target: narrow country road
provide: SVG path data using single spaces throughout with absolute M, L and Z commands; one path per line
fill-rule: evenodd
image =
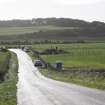
M 46 78 L 40 74 L 38 70 L 34 66 L 31 59 L 26 53 L 19 49 L 10 49 L 17 54 L 19 66 L 19 71 L 18 76 L 19 80 L 17 86 L 17 104 L 20 105 L 105 105 L 105 92 L 103 91 L 97 90 L 75 85 L 74 84 L 70 84 L 56 81 L 49 79 Z

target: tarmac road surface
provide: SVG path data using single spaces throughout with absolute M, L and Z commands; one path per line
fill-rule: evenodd
M 96 89 L 92 89 L 76 85 L 72 84 L 70 84 L 53 80 L 49 79 L 45 77 L 40 74 L 37 68 L 35 68 L 33 64 L 31 59 L 26 53 L 19 49 L 9 49 L 12 51 L 16 53 L 18 58 L 19 68 L 18 78 L 17 91 L 17 105 L 105 105 L 105 91 L 101 91 Z

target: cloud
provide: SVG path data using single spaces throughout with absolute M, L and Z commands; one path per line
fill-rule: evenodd
M 78 5 L 91 4 L 104 1 L 105 0 L 54 0 L 56 3 L 64 5 Z
M 105 8 L 105 4 L 104 0 L 0 0 L 0 19 L 9 19 L 18 18 L 23 19 L 28 18 L 45 17 L 64 17 L 77 18 L 87 20 L 100 20 L 105 21 L 105 14 L 104 16 Z
M 0 0 L 0 4 L 9 3 L 16 2 L 18 0 Z

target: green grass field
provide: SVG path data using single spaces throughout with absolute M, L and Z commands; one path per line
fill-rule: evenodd
M 105 69 L 105 43 L 86 43 L 84 44 L 52 44 L 34 45 L 33 48 L 39 51 L 42 51 L 48 48 L 55 48 L 56 46 L 60 49 L 62 49 L 68 52 L 67 54 L 53 55 L 42 55 L 42 58 L 48 62 L 51 62 L 49 63 L 54 64 L 55 62 L 60 60 L 61 61 L 65 64 L 64 65 L 63 67 L 66 69 Z
M 82 74 L 82 75 L 78 73 L 79 74 L 74 74 L 70 72 L 71 69 L 76 70 L 82 70 L 99 69 L 99 70 L 104 69 L 105 71 L 105 43 L 85 43 L 83 44 L 42 44 L 44 45 L 40 44 L 33 45 L 33 48 L 36 50 L 41 51 L 39 52 L 46 50 L 44 49 L 55 48 L 56 46 L 60 49 L 62 49 L 68 52 L 67 54 L 53 55 L 41 55 L 43 59 L 47 62 L 51 62 L 49 63 L 53 64 L 58 60 L 63 61 L 64 65 L 64 69 L 66 69 L 70 71 L 68 72 L 64 70 L 60 72 L 59 72 L 55 70 L 49 69 L 50 70 L 44 69 L 40 69 L 40 72 L 45 76 L 51 78 L 55 80 L 71 83 L 73 83 L 84 86 L 92 88 L 96 88 L 98 89 L 105 90 L 105 77 L 101 75 L 90 75 Z M 33 60 L 37 58 L 33 58 L 32 54 L 31 56 Z
M 17 104 L 16 99 L 16 92 L 17 88 L 16 90 L 17 76 L 17 67 L 18 69 L 17 65 L 18 67 L 17 63 L 18 65 L 16 55 L 12 53 L 11 56 L 10 63 L 9 64 L 9 68 L 8 72 L 5 77 L 5 81 L 0 82 L 0 105 L 16 105 Z M 0 60 L 1 58 L 1 53 L 0 55 Z
M 31 33 L 41 31 L 53 30 L 57 30 L 68 29 L 75 29 L 72 27 L 64 27 L 50 26 L 35 26 L 31 27 L 0 27 L 0 35 L 18 35 L 27 33 Z

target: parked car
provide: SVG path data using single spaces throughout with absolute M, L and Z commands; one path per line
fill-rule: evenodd
M 24 47 L 24 51 L 26 52 L 30 52 L 29 48 L 28 47 Z
M 34 62 L 34 66 L 38 67 L 42 67 L 43 66 L 43 62 L 40 60 L 35 60 Z

